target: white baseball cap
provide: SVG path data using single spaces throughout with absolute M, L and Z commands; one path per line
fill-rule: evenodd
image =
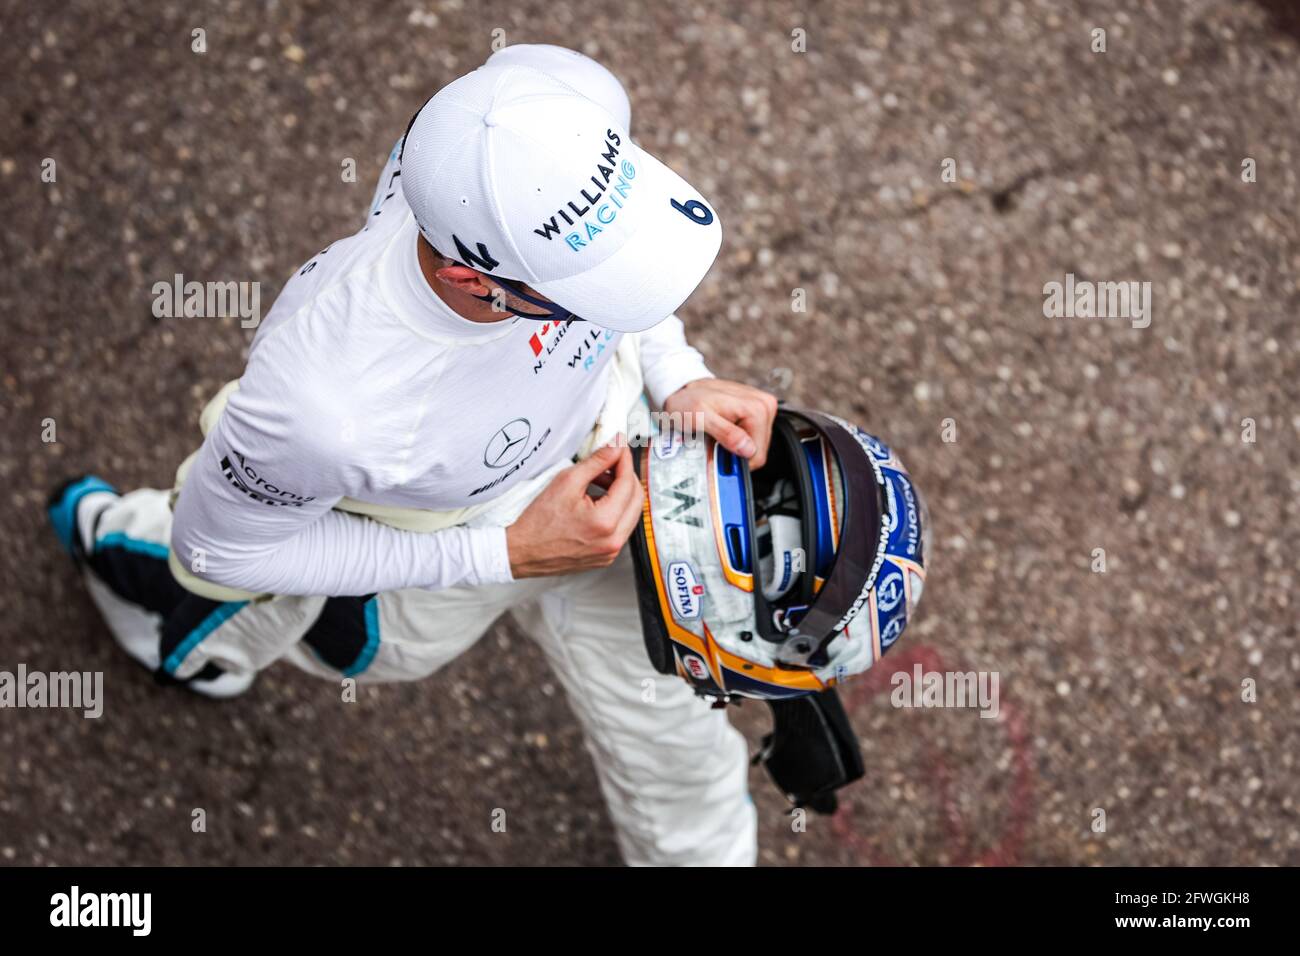
M 529 66 L 489 64 L 447 85 L 425 104 L 407 132 L 400 159 L 404 193 L 424 237 L 442 254 L 488 274 L 525 283 L 575 315 L 609 329 L 628 332 L 646 330 L 671 315 L 694 290 L 711 266 L 721 245 L 720 219 L 696 189 L 638 146 L 611 112 L 564 82 Z
M 490 66 L 518 65 L 533 68 L 563 82 L 602 106 L 615 117 L 621 127 L 630 132 L 631 106 L 626 90 L 616 76 L 601 63 L 577 51 L 551 44 L 513 44 L 493 53 L 485 63 Z

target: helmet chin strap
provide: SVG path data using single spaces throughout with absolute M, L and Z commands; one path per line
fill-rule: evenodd
M 859 741 L 834 687 L 799 697 L 767 701 L 773 714 L 773 731 L 762 739 L 762 747 L 751 763 L 762 763 L 772 779 L 795 807 L 806 807 L 822 814 L 835 813 L 838 803 L 835 791 L 863 777 L 865 769 Z
M 552 301 L 542 299 L 527 292 L 515 281 L 488 274 L 485 275 L 488 279 L 517 298 L 546 311 L 542 314 L 522 311 L 502 302 L 503 309 L 516 316 L 531 320 L 547 322 L 584 321 L 581 317 Z M 473 296 L 481 301 L 496 305 L 496 298 L 490 294 Z

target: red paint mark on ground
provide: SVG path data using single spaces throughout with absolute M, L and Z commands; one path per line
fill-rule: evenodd
M 922 778 L 931 782 L 951 865 L 1007 866 L 1016 864 L 1023 849 L 1025 834 L 1032 811 L 1033 776 L 1028 724 L 1022 712 L 1000 687 L 1000 716 L 991 723 L 1005 730 L 1012 753 L 1011 769 L 1002 776 L 1006 783 L 1006 812 L 1001 829 L 992 836 L 992 844 L 977 839 L 971 824 L 963 818 L 953 794 L 960 781 L 954 778 L 946 755 L 928 740 L 923 741 L 925 771 Z M 849 715 L 878 693 L 891 691 L 893 674 L 900 671 L 911 673 L 918 663 L 924 672 L 950 670 L 936 650 L 924 645 L 914 645 L 890 655 L 884 666 L 877 666 L 841 688 Z M 852 803 L 842 798 L 839 811 L 831 818 L 831 828 L 839 839 L 852 848 L 863 863 L 876 866 L 901 865 L 898 861 L 875 849 L 857 828 Z M 988 847 L 979 853 L 980 842 Z M 869 768 L 865 783 L 871 783 Z

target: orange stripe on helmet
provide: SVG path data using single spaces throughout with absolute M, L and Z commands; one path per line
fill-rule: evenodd
M 707 659 L 708 653 L 705 642 L 699 637 L 679 625 L 675 619 L 665 587 L 654 534 L 651 512 L 651 499 L 649 485 L 650 455 L 642 455 L 642 482 L 644 491 L 642 525 L 646 537 L 647 547 L 657 599 L 659 603 L 661 616 L 665 623 L 672 640 L 683 645 Z

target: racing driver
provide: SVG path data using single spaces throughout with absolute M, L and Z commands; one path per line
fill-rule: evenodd
M 765 458 L 777 402 L 762 390 L 712 377 L 674 313 L 708 272 L 721 244 L 721 221 L 709 200 L 630 139 L 626 93 L 606 69 L 560 48 L 515 47 L 441 90 L 420 108 L 383 170 L 364 229 L 325 248 L 293 273 L 256 334 L 243 375 L 207 407 L 203 446 L 180 468 L 177 491 L 145 489 L 122 495 L 94 475 L 73 479 L 52 495 L 49 515 L 119 644 L 162 679 L 215 698 L 237 695 L 268 665 L 282 658 L 325 678 L 383 681 L 424 678 L 468 648 L 505 612 L 541 646 L 582 724 L 626 862 L 644 865 L 752 865 L 756 856 L 756 814 L 747 790 L 747 745 L 724 716 L 675 678 L 658 679 L 644 650 L 626 541 L 642 515 L 642 493 L 622 431 L 635 404 L 682 415 L 757 468 Z

